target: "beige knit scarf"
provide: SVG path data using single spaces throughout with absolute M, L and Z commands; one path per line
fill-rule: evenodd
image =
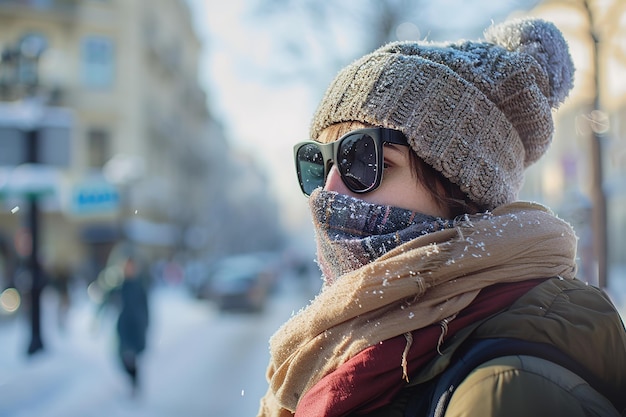
M 385 340 L 450 318 L 471 303 L 481 289 L 493 284 L 556 276 L 572 280 L 576 272 L 575 256 L 577 239 L 572 228 L 543 206 L 534 203 L 516 202 L 496 209 L 490 213 L 467 217 L 453 228 L 430 233 L 399 246 L 372 262 L 343 276 L 325 289 L 306 307 L 284 324 L 270 339 L 271 357 L 267 372 L 269 387 L 267 394 L 262 398 L 258 416 L 291 416 L 295 411 L 300 397 L 323 377 L 364 349 Z M 403 358 L 398 358 L 399 367 Z

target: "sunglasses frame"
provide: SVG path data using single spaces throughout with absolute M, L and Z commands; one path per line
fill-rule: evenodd
M 397 144 L 407 146 L 409 145 L 405 136 L 402 132 L 392 129 L 376 127 L 377 128 L 365 128 L 353 130 L 347 133 L 335 141 L 325 144 L 315 141 L 306 141 L 298 143 L 293 147 L 296 170 L 299 185 L 303 194 L 308 197 L 309 196 L 304 189 L 298 156 L 298 152 L 303 146 L 311 144 L 317 146 L 323 158 L 324 172 L 322 187 L 325 185 L 329 172 L 332 166 L 338 158 L 338 154 L 342 142 L 348 138 L 355 135 L 367 135 L 372 138 L 375 146 L 376 156 L 376 167 L 382 167 L 384 162 L 383 151 L 385 143 Z M 376 169 L 375 181 L 373 185 L 363 190 L 354 190 L 344 178 L 344 174 L 339 170 L 342 180 L 347 187 L 353 192 L 359 194 L 367 193 L 372 191 L 379 187 L 381 183 L 384 169 Z

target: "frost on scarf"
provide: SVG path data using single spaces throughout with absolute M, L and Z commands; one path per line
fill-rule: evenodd
M 422 235 L 454 226 L 452 221 L 396 207 L 369 203 L 352 197 L 328 191 L 316 190 L 311 194 L 310 203 L 317 240 L 318 261 L 326 284 L 330 284 L 343 274 L 353 271 L 367 264 L 400 245 Z

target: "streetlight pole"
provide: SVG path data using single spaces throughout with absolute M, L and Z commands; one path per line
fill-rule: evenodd
M 28 222 L 31 236 L 30 266 L 31 276 L 31 340 L 27 352 L 31 355 L 43 349 L 43 344 L 41 334 L 41 295 L 45 282 L 39 261 L 39 205 L 36 193 L 28 196 L 29 204 Z M 39 130 L 37 126 L 34 126 L 26 131 L 27 151 L 27 163 L 38 163 L 38 142 Z
M 584 5 L 588 18 L 590 33 L 593 43 L 593 59 L 594 93 L 593 110 L 591 116 L 591 130 L 592 134 L 591 141 L 592 187 L 592 194 L 593 206 L 592 210 L 594 242 L 594 250 L 598 271 L 598 287 L 607 288 L 607 263 L 608 258 L 607 249 L 607 204 L 604 186 L 603 157 L 603 131 L 602 120 L 598 120 L 600 113 L 600 70 L 599 47 L 600 41 L 595 24 L 589 1 L 585 0 Z
M 30 295 L 31 299 L 30 307 L 31 323 L 31 340 L 27 350 L 27 354 L 31 355 L 43 349 L 43 344 L 41 334 L 41 294 L 45 285 L 44 279 L 39 261 L 39 243 L 40 237 L 39 208 L 37 192 L 31 192 L 24 195 L 28 200 L 29 209 L 27 221 L 31 239 L 30 257 L 28 261 L 31 279 Z M 2 53 L 2 65 L 8 70 L 9 76 L 5 84 L 6 89 L 17 88 L 22 85 L 26 87 L 26 94 L 32 96 L 37 95 L 38 81 L 38 66 L 39 60 L 46 47 L 45 41 L 41 37 L 30 35 L 22 38 L 15 47 L 5 49 Z M 41 162 L 39 156 L 39 135 L 40 131 L 39 120 L 35 119 L 32 124 L 23 129 L 25 144 L 25 158 L 24 163 L 37 164 Z

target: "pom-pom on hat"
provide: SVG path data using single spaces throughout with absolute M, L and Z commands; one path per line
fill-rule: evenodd
M 540 19 L 518 19 L 486 29 L 484 41 L 462 41 L 454 43 L 414 42 L 396 42 L 388 44 L 363 57 L 341 70 L 329 87 L 314 116 L 311 127 L 311 136 L 315 140 L 325 128 L 335 123 L 355 121 L 402 131 L 418 156 L 458 186 L 476 203 L 491 208 L 514 201 L 522 185 L 524 170 L 542 156 L 550 145 L 554 130 L 552 113 L 566 98 L 573 85 L 574 68 L 565 39 L 554 24 Z

